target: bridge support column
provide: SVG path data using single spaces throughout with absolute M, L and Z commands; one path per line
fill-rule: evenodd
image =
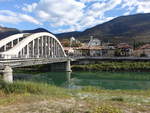
M 3 71 L 3 79 L 5 82 L 12 83 L 13 81 L 13 71 L 11 67 L 10 66 L 6 66 Z
M 54 72 L 56 71 L 59 72 L 57 71 L 62 72 L 72 72 L 70 62 L 70 58 L 68 61 L 62 62 L 54 63 L 50 65 L 51 71 Z

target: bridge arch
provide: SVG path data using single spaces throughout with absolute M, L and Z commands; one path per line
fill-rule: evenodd
M 7 37 L 1 40 L 0 41 L 0 52 L 4 52 L 10 49 L 20 42 L 23 38 L 26 38 L 24 37 L 28 35 L 28 33 L 18 33 L 20 34 L 15 34 Z
M 6 58 L 33 58 L 37 57 L 35 58 L 52 57 L 66 57 L 66 55 L 62 46 L 58 39 L 53 35 L 47 32 L 42 32 L 38 33 L 35 33 L 28 36 L 24 38 L 17 44 L 12 48 L 7 51 L 2 52 L 0 53 L 3 58 L 5 57 Z

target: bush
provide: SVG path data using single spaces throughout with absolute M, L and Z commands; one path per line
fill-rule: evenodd
M 144 53 L 140 54 L 140 57 L 146 57 L 148 56 Z
M 98 64 L 94 64 L 80 65 L 76 65 L 72 66 L 72 70 L 80 71 L 82 70 L 87 71 L 85 70 L 92 71 L 90 70 L 96 71 L 94 70 L 99 71 L 138 71 L 136 70 L 141 71 L 146 70 L 146 71 L 150 69 L 150 62 L 144 62 L 140 61 L 140 62 L 129 61 L 126 61 L 122 62 L 102 62 Z
M 114 101 L 118 101 L 123 102 L 125 100 L 121 97 L 115 97 L 110 100 Z
M 11 83 L 0 82 L 0 91 L 1 89 L 4 93 L 8 94 L 15 93 L 23 93 L 38 94 L 50 95 L 61 96 L 68 96 L 68 95 L 65 90 L 66 89 L 58 88 L 58 87 L 47 84 L 41 83 L 28 82 L 22 81 L 16 81 L 16 82 L 9 84 Z
M 91 86 L 87 86 L 80 89 L 83 91 L 88 92 L 99 92 L 104 88 L 100 87 L 95 87 Z
M 121 110 L 114 107 L 112 106 L 104 105 L 102 106 L 96 107 L 93 111 L 92 113 L 122 113 L 122 111 Z
M 8 94 L 13 93 L 28 93 L 37 94 L 44 93 L 44 89 L 48 86 L 45 84 L 40 84 L 29 82 L 16 82 L 14 83 L 1 83 L 1 90 L 2 90 L 6 93 Z

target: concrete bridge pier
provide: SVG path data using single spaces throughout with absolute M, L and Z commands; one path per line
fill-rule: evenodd
M 54 72 L 59 72 L 57 71 L 62 72 L 71 72 L 72 71 L 71 68 L 70 59 L 69 59 L 65 62 L 60 62 L 51 64 L 50 68 L 51 66 L 51 71 Z
M 9 83 L 13 83 L 13 71 L 11 67 L 9 66 L 5 66 L 5 68 L 4 68 L 2 77 L 5 82 Z

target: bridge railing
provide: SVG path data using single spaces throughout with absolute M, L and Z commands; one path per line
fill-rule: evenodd
M 12 55 L 0 54 L 0 59 L 8 59 L 17 58 L 17 56 L 16 55 Z
M 56 59 L 60 58 L 58 59 L 63 58 L 67 58 L 67 56 L 62 56 L 64 57 L 60 56 L 54 56 L 56 55 L 52 56 L 38 56 L 30 57 L 26 55 L 27 56 L 21 56 L 21 57 L 17 55 L 13 55 L 1 54 L 0 52 L 0 60 L 4 60 L 15 59 L 13 60 L 18 59 L 16 60 L 21 59 L 43 59 L 41 58 L 45 59 L 50 58 L 55 59 L 56 57 Z
M 27 60 L 25 59 L 30 60 L 36 60 L 51 59 L 55 59 L 53 60 L 58 59 L 62 59 L 67 58 L 65 59 L 70 58 L 75 60 L 78 59 L 136 59 L 134 60 L 139 59 L 150 59 L 150 57 L 136 57 L 132 56 L 124 57 L 110 57 L 96 56 L 73 56 L 59 57 L 54 56 L 52 57 L 48 56 L 50 57 L 43 57 L 45 56 L 41 57 L 19 57 L 15 55 L 12 55 L 0 54 L 0 61 L 15 60 Z

